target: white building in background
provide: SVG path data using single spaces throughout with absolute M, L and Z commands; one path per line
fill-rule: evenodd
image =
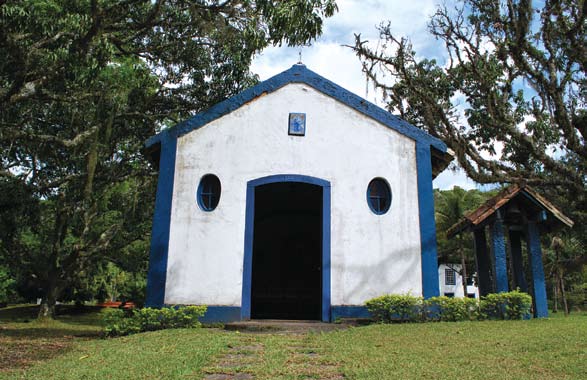
M 440 264 L 438 267 L 438 272 L 440 295 L 451 297 L 456 297 L 460 298 L 465 297 L 462 284 L 462 277 L 460 273 L 461 269 L 461 264 Z M 472 298 L 479 298 L 479 291 L 477 286 L 475 286 L 472 280 L 472 274 L 469 274 L 469 278 L 467 280 L 467 297 Z
M 225 321 L 260 318 L 312 319 L 331 321 L 341 317 L 366 317 L 365 301 L 386 293 L 438 296 L 438 277 L 432 184 L 432 178 L 446 167 L 451 158 L 444 143 L 401 119 L 357 96 L 300 65 L 295 66 L 149 139 L 146 145 L 146 153 L 159 170 L 147 291 L 147 305 L 156 307 L 181 304 L 201 304 L 209 306 L 204 321 Z

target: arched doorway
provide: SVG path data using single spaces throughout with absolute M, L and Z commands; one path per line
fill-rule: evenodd
M 302 319 L 329 320 L 330 306 L 330 187 L 328 182 L 311 177 L 290 175 L 281 175 L 262 178 L 248 183 L 247 198 L 247 221 L 245 241 L 245 257 L 243 279 L 243 297 L 241 315 L 243 319 L 253 318 L 266 319 Z

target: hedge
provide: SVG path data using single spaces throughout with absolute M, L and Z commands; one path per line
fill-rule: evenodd
M 516 290 L 509 292 L 490 294 L 482 298 L 480 304 L 480 317 L 482 318 L 507 320 L 524 318 L 530 314 L 530 309 L 532 305 L 532 297 L 528 294 Z
M 491 319 L 521 319 L 529 316 L 532 303 L 532 299 L 530 295 L 517 290 L 515 291 L 493 294 L 481 298 L 481 300 L 469 298 L 450 298 L 445 296 L 433 297 L 425 300 L 421 297 L 409 295 L 386 295 L 374 298 L 366 302 L 366 306 L 375 322 L 386 323 L 436 321 L 461 321 Z
M 206 306 L 183 306 L 175 308 L 164 308 L 158 309 L 152 308 L 132 309 L 127 311 L 119 309 L 109 309 L 104 317 L 105 327 L 104 331 L 106 336 L 117 336 L 128 335 L 141 332 L 179 328 L 196 328 L 201 326 L 199 318 L 203 316 L 207 310 Z

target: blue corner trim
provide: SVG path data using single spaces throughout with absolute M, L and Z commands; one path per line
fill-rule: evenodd
M 353 305 L 333 305 L 331 309 L 332 317 L 331 321 L 335 321 L 341 318 L 371 318 L 371 315 L 365 306 Z
M 290 83 L 303 83 L 326 95 L 331 97 L 363 114 L 380 122 L 390 128 L 421 143 L 431 146 L 442 152 L 447 152 L 447 145 L 439 139 L 432 136 L 402 119 L 375 105 L 308 69 L 304 65 L 296 64 L 289 69 L 258 84 L 224 101 L 217 104 L 205 111 L 192 117 L 187 120 L 148 139 L 144 145 L 149 147 L 167 138 L 177 138 L 239 108 L 243 105 L 262 95 L 273 92 Z
M 491 253 L 493 256 L 493 264 L 494 262 L 493 272 L 495 276 L 495 289 L 497 293 L 508 292 L 509 288 L 508 284 L 506 250 L 506 247 L 503 221 L 498 218 L 490 225 L 491 237 Z
M 439 296 L 439 283 L 438 270 L 437 247 L 435 222 L 432 177 L 432 169 L 430 145 L 417 142 L 416 147 L 418 196 L 420 230 L 421 250 L 422 288 L 422 294 L 424 298 Z
M 542 260 L 542 255 L 540 239 L 540 233 L 537 225 L 534 221 L 527 224 L 527 239 L 529 263 L 532 275 L 532 284 L 534 299 L 533 298 L 535 318 L 544 318 L 548 317 L 548 312 L 544 272 Z
M 241 317 L 241 308 L 237 306 L 207 306 L 207 310 L 204 316 L 199 319 L 203 323 L 224 323 L 231 322 L 240 321 Z
M 252 258 L 253 252 L 254 221 L 255 199 L 255 188 L 265 184 L 281 182 L 298 182 L 311 184 L 321 186 L 323 190 L 322 215 L 322 315 L 322 321 L 326 322 L 330 321 L 331 307 L 330 308 L 331 296 L 331 277 L 330 272 L 331 242 L 330 217 L 331 207 L 330 181 L 308 176 L 292 174 L 279 174 L 252 180 L 247 183 L 244 254 L 242 295 L 241 306 L 241 319 L 245 320 L 250 319 L 251 311 Z
M 171 220 L 171 209 L 174 181 L 175 161 L 176 157 L 177 139 L 166 138 L 161 141 L 161 150 L 158 181 L 153 222 L 152 231 L 147 287 L 146 306 L 151 307 L 160 307 L 164 305 L 165 288 L 168 253 L 169 236 Z

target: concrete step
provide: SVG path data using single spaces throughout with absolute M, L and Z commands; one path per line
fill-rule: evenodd
M 361 325 L 367 323 L 359 319 L 345 319 L 337 323 L 325 323 L 320 321 L 310 320 L 288 320 L 266 319 L 256 319 L 252 320 L 226 323 L 224 328 L 227 330 L 243 332 L 266 333 L 296 333 L 319 332 L 325 332 L 343 329 L 353 326 Z

